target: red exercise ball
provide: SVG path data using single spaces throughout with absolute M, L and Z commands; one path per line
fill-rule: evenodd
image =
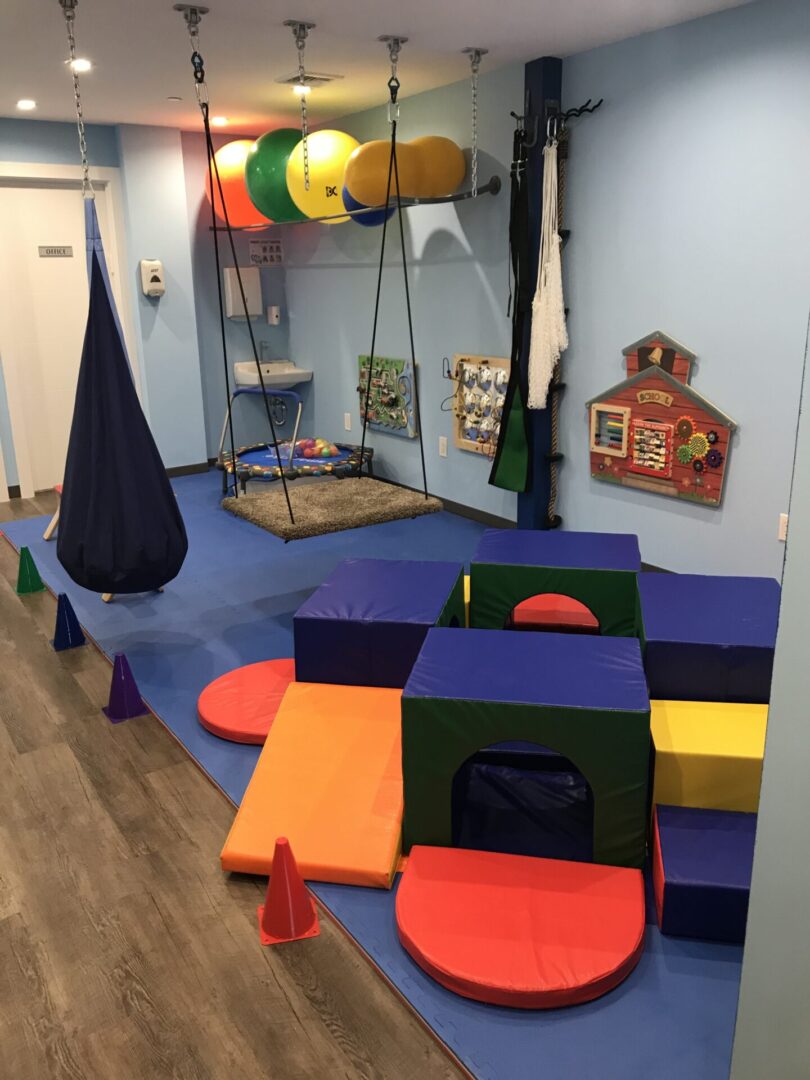
M 229 142 L 216 151 L 215 159 L 230 224 L 236 227 L 268 222 L 267 218 L 257 210 L 250 198 L 245 181 L 245 166 L 248 153 L 253 145 L 253 140 L 243 139 Z M 215 176 L 214 181 L 216 195 L 214 204 L 216 215 L 221 221 L 225 220 Z M 211 179 L 206 170 L 206 193 L 210 204 L 211 201 Z

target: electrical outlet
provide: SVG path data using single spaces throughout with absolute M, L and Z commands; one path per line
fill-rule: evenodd
M 352 430 L 352 418 L 351 413 L 347 412 L 344 415 L 344 428 L 347 432 Z
M 448 453 L 448 442 L 447 437 L 443 436 L 439 436 L 439 456 L 446 458 Z
M 780 513 L 779 518 L 777 537 L 779 541 L 786 541 L 788 528 L 789 516 L 787 513 Z

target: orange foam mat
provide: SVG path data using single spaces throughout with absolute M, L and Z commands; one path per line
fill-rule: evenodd
M 645 905 L 642 872 L 636 869 L 470 850 L 413 846 L 395 899 L 397 926 L 401 944 L 419 966 L 442 986 L 466 998 L 508 1007 L 542 1009 L 579 1004 L 603 995 L 627 978 L 640 959 L 644 947 Z
M 400 689 L 293 683 L 287 689 L 222 852 L 221 863 L 223 870 L 266 875 L 270 872 L 275 841 L 280 836 L 288 837 L 305 880 L 390 888 L 400 854 L 402 805 Z

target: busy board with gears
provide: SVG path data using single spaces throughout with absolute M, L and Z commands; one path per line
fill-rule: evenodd
M 417 432 L 413 393 L 414 374 L 411 361 L 386 358 L 375 356 L 371 365 L 371 381 L 368 405 L 368 429 L 415 439 Z M 359 399 L 361 420 L 365 419 L 365 406 L 369 380 L 369 356 L 358 356 L 359 376 L 357 389 Z
M 493 456 L 497 447 L 510 367 L 509 358 L 455 354 L 450 375 L 456 386 L 454 398 L 454 443 L 457 448 L 487 456 Z

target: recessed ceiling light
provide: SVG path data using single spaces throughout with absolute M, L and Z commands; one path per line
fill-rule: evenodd
M 31 111 L 37 108 L 36 100 L 24 98 L 17 101 L 16 108 L 21 111 Z
M 168 101 L 176 102 L 180 102 L 183 100 L 181 96 L 171 95 L 170 95 L 166 97 Z
M 89 72 L 92 68 L 92 62 L 85 58 L 74 58 L 76 59 L 64 61 L 68 65 L 75 74 L 80 74 Z
M 304 84 L 298 83 L 293 86 L 293 93 L 300 97 L 308 95 L 311 91 L 311 86 Z
M 215 116 L 211 118 L 211 126 L 222 127 L 227 126 L 229 122 L 228 118 L 224 116 Z

